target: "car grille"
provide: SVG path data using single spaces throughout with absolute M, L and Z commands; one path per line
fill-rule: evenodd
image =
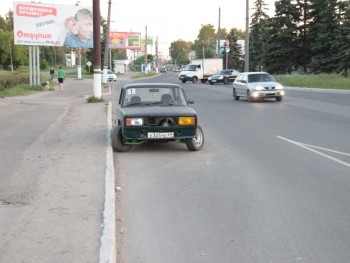
M 274 90 L 276 88 L 274 87 L 264 87 L 265 90 Z
M 144 118 L 144 125 L 142 126 L 146 126 L 150 127 L 155 126 L 159 126 L 168 127 L 177 125 L 176 120 L 177 122 L 176 118 L 172 117 L 148 117 Z

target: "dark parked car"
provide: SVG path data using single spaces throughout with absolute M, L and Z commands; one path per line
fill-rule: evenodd
M 231 83 L 235 80 L 239 73 L 239 71 L 232 69 L 225 69 L 227 70 L 222 70 L 211 76 L 208 79 L 209 84 L 212 85 L 216 83 L 220 83 L 227 84 Z
M 240 97 L 246 97 L 248 101 L 253 102 L 257 100 L 261 100 L 267 98 L 274 98 L 280 102 L 285 94 L 283 84 L 278 83 L 274 77 L 268 73 L 264 72 L 245 72 L 239 74 L 233 84 L 233 96 L 235 100 L 239 100 Z
M 189 107 L 189 103 L 195 103 L 187 99 L 184 90 L 180 85 L 167 83 L 138 83 L 136 84 L 129 84 L 122 87 L 115 116 L 115 126 L 112 132 L 112 146 L 115 151 L 122 152 L 126 152 L 134 145 L 146 142 L 153 142 L 157 141 L 166 142 L 184 142 L 190 151 L 198 151 L 203 147 L 204 141 L 204 136 L 202 128 L 198 124 L 198 119 L 195 110 Z

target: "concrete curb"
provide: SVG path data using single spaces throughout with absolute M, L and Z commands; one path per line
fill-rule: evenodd
M 116 237 L 115 233 L 116 229 L 115 220 L 115 174 L 113 160 L 113 150 L 111 146 L 112 115 L 112 103 L 110 102 L 108 103 L 107 126 L 107 139 L 106 162 L 105 185 L 105 199 L 103 217 L 103 233 L 101 237 L 100 258 L 99 263 L 116 263 Z

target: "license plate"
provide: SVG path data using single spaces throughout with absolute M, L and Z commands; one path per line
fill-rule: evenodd
M 148 138 L 173 138 L 174 136 L 174 132 L 149 132 L 148 134 Z
M 212 82 L 217 82 L 217 80 L 212 80 Z

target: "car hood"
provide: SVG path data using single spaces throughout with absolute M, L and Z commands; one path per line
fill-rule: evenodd
M 225 77 L 229 75 L 221 74 L 223 75 L 213 75 L 209 77 L 212 79 L 216 79 L 220 77 Z
M 125 107 L 121 108 L 121 110 L 125 116 L 131 117 L 146 116 L 144 117 L 150 116 L 154 117 L 163 116 L 195 116 L 197 115 L 194 109 L 190 108 L 191 107 L 177 106 L 143 106 L 141 107 Z
M 261 86 L 265 88 L 272 88 L 278 86 L 282 86 L 281 84 L 273 81 L 267 81 L 269 82 L 263 81 L 265 82 L 257 82 L 249 83 L 249 86 L 252 88 L 254 88 L 258 86 Z

